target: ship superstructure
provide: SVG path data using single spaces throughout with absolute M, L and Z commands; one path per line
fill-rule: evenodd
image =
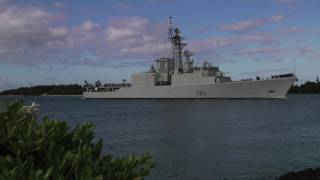
M 261 79 L 257 77 L 255 80 L 249 79 L 238 81 L 233 81 L 221 71 L 218 66 L 213 66 L 211 63 L 205 62 L 199 67 L 195 66 L 192 57 L 193 53 L 187 50 L 183 50 L 187 44 L 183 42 L 183 38 L 179 29 L 172 26 L 172 18 L 170 18 L 168 38 L 171 43 L 172 56 L 155 60 L 155 64 L 151 65 L 150 69 L 146 72 L 132 74 L 131 80 L 131 84 L 127 83 L 124 79 L 123 83 L 115 84 L 108 84 L 102 85 L 99 81 L 94 88 L 87 86 L 87 91 L 83 93 L 83 98 L 284 98 L 288 90 L 295 80 L 294 74 L 291 73 L 283 75 L 272 76 L 271 78 Z

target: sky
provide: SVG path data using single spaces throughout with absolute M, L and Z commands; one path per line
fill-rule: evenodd
M 207 60 L 216 65 L 229 76 L 236 80 L 258 76 L 265 77 L 275 74 L 295 72 L 301 81 L 314 81 L 316 76 L 320 76 L 320 0 L 129 0 L 10 0 L 0 0 L 0 91 L 2 90 L 24 86 L 77 83 L 82 85 L 85 80 L 93 83 L 97 80 L 104 82 L 119 82 L 124 78 L 129 80 L 132 73 L 146 71 L 154 60 L 161 57 L 170 57 L 170 45 L 168 39 L 168 27 L 169 17 L 172 16 L 174 26 L 180 28 L 185 40 L 188 44 L 186 48 L 196 54 L 192 57 L 197 65 Z

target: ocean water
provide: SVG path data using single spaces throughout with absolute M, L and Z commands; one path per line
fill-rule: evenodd
M 194 179 L 204 180 L 211 179 L 272 179 L 289 171 L 300 170 L 308 167 L 320 167 L 320 95 L 289 95 L 287 99 L 249 99 L 243 100 L 222 99 L 194 100 L 190 99 L 136 100 L 114 100 L 100 99 L 84 100 L 76 96 L 56 96 L 0 97 L 0 102 L 11 100 L 22 99 L 25 104 L 30 104 L 33 99 L 41 104 L 41 116 L 46 115 L 53 119 L 59 119 L 68 121 L 72 124 L 81 123 L 85 121 L 92 121 L 96 126 L 96 135 L 104 140 L 104 152 L 119 156 L 125 155 L 129 153 L 139 153 L 149 152 L 153 155 L 157 165 L 151 172 L 147 179 L 189 180 Z

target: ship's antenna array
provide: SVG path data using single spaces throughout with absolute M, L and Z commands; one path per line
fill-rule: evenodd
M 294 68 L 293 66 L 294 70 L 293 68 L 294 72 L 294 77 L 296 74 L 296 59 L 294 57 L 293 62 Z
M 171 58 L 172 58 L 170 71 L 172 71 L 169 73 L 173 73 L 174 72 L 175 64 L 175 54 L 173 40 L 173 22 L 172 17 L 169 17 L 168 35 L 168 38 L 171 44 Z
M 177 73 L 183 73 L 183 64 L 182 53 L 183 47 L 187 45 L 187 44 L 182 42 L 182 41 L 184 38 L 180 36 L 180 31 L 178 28 L 174 28 L 174 30 L 173 31 L 172 21 L 172 17 L 170 17 L 168 37 L 172 45 L 172 63 L 175 70 L 177 70 Z
M 172 41 L 173 33 L 172 19 L 172 17 L 169 17 L 170 20 L 169 21 L 168 34 L 168 38 L 170 42 Z

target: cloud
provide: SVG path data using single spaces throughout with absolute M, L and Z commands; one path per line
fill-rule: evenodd
M 61 26 L 55 26 L 54 23 L 59 20 L 60 16 L 59 14 L 53 14 L 40 8 L 29 5 L 22 6 L 18 6 L 7 4 L 0 9 L 0 50 L 0 56 L 2 60 L 7 59 L 13 56 L 24 54 L 28 52 L 36 50 L 35 48 L 42 48 L 47 47 L 49 44 L 58 43 L 56 42 L 65 43 L 68 32 L 66 28 Z
M 285 5 L 291 5 L 295 3 L 296 3 L 297 0 L 275 0 L 277 3 Z
M 176 0 L 144 0 L 145 2 L 150 3 L 160 3 L 158 2 L 166 3 L 170 3 L 178 1 Z
M 152 22 L 148 18 L 140 17 L 132 17 L 110 18 L 107 24 L 100 24 L 91 20 L 86 20 L 76 26 L 70 26 L 66 25 L 61 17 L 61 13 L 54 13 L 42 7 L 24 4 L 20 5 L 6 2 L 0 9 L 0 27 L 0 59 L 6 63 L 11 63 L 27 65 L 50 64 L 57 64 L 102 66 L 108 64 L 110 60 L 137 59 L 153 59 L 166 56 L 171 57 L 170 46 L 167 37 L 167 22 Z M 269 45 L 275 42 L 274 37 L 268 33 L 260 33 L 242 33 L 226 37 L 211 37 L 201 40 L 189 40 L 190 45 L 188 48 L 197 53 L 211 53 L 216 49 L 225 49 L 248 45 Z M 230 32 L 247 32 L 267 23 L 283 21 L 284 16 L 279 15 L 267 18 L 243 21 L 228 25 L 223 26 L 221 30 Z M 62 4 L 55 2 L 53 6 L 62 7 Z
M 49 64 L 81 65 L 98 66 L 112 65 L 111 60 L 118 60 L 153 59 L 161 57 L 171 57 L 170 44 L 167 38 L 167 22 L 152 22 L 148 18 L 136 17 L 110 18 L 107 24 L 100 24 L 90 20 L 86 20 L 76 26 L 66 26 L 60 16 L 40 7 L 28 5 L 14 5 L 9 3 L 0 9 L 0 23 L 5 25 L 0 27 L 0 60 L 9 63 L 28 65 Z M 215 49 L 227 49 L 253 45 L 269 45 L 275 42 L 273 35 L 269 33 L 260 33 L 253 32 L 249 33 L 242 33 L 226 37 L 210 37 L 200 40 L 189 40 L 190 46 L 186 48 L 198 53 L 215 53 Z M 269 22 L 276 22 L 281 21 L 284 17 L 281 15 L 268 18 L 244 21 L 222 27 L 223 31 L 240 32 L 249 31 Z M 242 54 L 261 54 L 264 50 L 252 50 Z
M 8 77 L 4 76 L 1 76 L 0 74 L 0 87 L 3 86 L 7 85 L 8 83 Z
M 271 47 L 261 47 L 259 48 L 249 48 L 240 50 L 237 54 L 242 55 L 250 55 L 248 56 L 257 55 L 268 55 L 272 57 L 276 56 L 274 55 L 279 55 L 287 52 L 290 50 L 287 48 Z
M 161 57 L 171 57 L 170 44 L 167 38 L 168 34 L 167 30 L 168 26 L 167 22 L 151 21 L 150 19 L 142 17 L 122 17 L 108 19 L 108 23 L 104 24 L 98 23 L 88 19 L 74 26 L 66 25 L 59 12 L 53 13 L 60 10 L 51 11 L 42 7 L 31 5 L 19 5 L 6 2 L 0 9 L 0 52 L 0 63 L 9 63 L 27 65 L 57 64 L 70 65 L 107 66 L 111 64 L 110 61 L 117 60 L 155 59 Z M 235 48 L 239 54 L 248 56 L 266 54 L 281 54 L 281 51 L 276 48 L 270 48 L 270 45 L 281 40 L 270 33 L 259 33 L 251 31 L 265 24 L 278 22 L 284 19 L 283 14 L 266 18 L 242 21 L 223 26 L 220 30 L 237 33 L 222 37 L 206 37 L 206 39 L 193 39 L 189 40 L 190 46 L 185 47 L 199 54 L 214 54 L 216 50 L 225 50 L 232 54 Z M 288 28 L 282 31 L 293 31 L 298 29 Z M 244 49 L 251 46 L 259 47 L 255 49 Z
M 0 0 L 0 4 L 7 4 L 8 2 L 8 0 Z
M 134 29 L 128 28 L 121 29 L 123 28 L 116 28 L 110 27 L 112 28 L 108 28 L 106 32 L 106 40 L 109 41 L 116 41 L 125 39 L 130 38 L 136 35 L 137 33 L 138 32 Z
M 118 10 L 124 11 L 129 12 L 127 11 L 131 11 L 133 10 L 133 6 L 128 2 L 118 2 L 114 4 L 113 7 L 114 8 Z
M 156 58 L 156 56 L 161 54 L 163 55 L 168 53 L 170 45 L 167 39 L 167 24 L 162 22 L 156 23 L 151 23 L 148 19 L 139 17 L 129 17 L 125 18 L 118 18 L 112 19 L 111 23 L 109 23 L 105 32 L 106 42 L 109 51 L 106 52 L 114 58 L 119 57 L 133 57 L 131 58 L 140 57 L 151 57 Z
M 221 29 L 222 31 L 231 32 L 244 32 L 252 30 L 258 27 L 259 25 L 264 24 L 264 21 L 262 20 L 245 20 L 247 21 L 243 21 L 237 22 L 233 24 L 224 25 Z
M 284 28 L 281 28 L 280 31 L 281 33 L 288 34 L 295 33 L 299 33 L 303 32 L 303 29 L 299 27 L 288 27 Z
M 309 47 L 302 47 L 295 49 L 297 50 L 296 53 L 300 55 L 308 54 L 312 54 L 317 53 L 315 50 Z
M 45 63 L 46 64 L 55 63 L 70 64 L 101 65 L 111 59 L 155 58 L 161 55 L 167 54 L 170 46 L 167 39 L 167 24 L 162 22 L 150 22 L 147 18 L 135 17 L 111 18 L 108 24 L 103 25 L 90 20 L 83 21 L 82 23 L 74 27 L 64 25 L 61 14 L 57 13 L 53 13 L 41 7 L 30 5 L 20 5 L 7 3 L 0 8 L 0 60 L 4 63 L 10 63 L 28 65 L 32 66 Z M 90 54 L 96 58 L 89 57 L 85 54 Z
M 199 53 L 207 51 L 209 52 L 215 49 L 220 49 L 247 45 L 258 44 L 262 45 L 275 43 L 273 42 L 275 41 L 273 38 L 271 34 L 265 33 L 256 33 L 252 34 L 242 34 L 234 36 L 221 38 L 217 37 L 210 38 L 203 40 L 198 40 L 191 42 L 191 46 L 190 46 L 192 50 Z
M 283 15 L 278 15 L 276 16 L 272 16 L 271 19 L 272 21 L 277 22 L 281 21 L 285 18 L 284 17 Z
M 78 26 L 71 28 L 70 26 L 68 30 L 69 33 L 67 38 L 67 44 L 71 51 L 77 48 L 94 47 L 98 46 L 99 43 L 101 43 L 102 39 L 101 39 L 103 28 L 100 24 L 89 20 L 85 20 Z
M 54 8 L 65 8 L 66 6 L 64 3 L 60 2 L 53 2 L 52 5 Z
M 228 24 L 221 27 L 220 30 L 226 32 L 231 32 L 242 33 L 254 30 L 255 29 L 262 25 L 264 25 L 271 22 L 278 22 L 283 20 L 285 16 L 281 15 L 276 15 L 278 16 L 273 16 L 270 18 L 261 19 L 257 19 L 241 21 L 232 24 Z
M 209 32 L 210 30 L 210 28 L 206 27 L 197 27 L 193 29 L 193 32 L 197 34 L 205 34 Z
M 301 56 L 305 57 L 309 57 L 313 59 L 318 59 L 319 56 L 320 58 L 320 52 L 307 46 L 301 46 L 299 47 L 269 47 L 249 48 L 241 48 L 234 52 L 235 55 L 246 56 L 265 57 L 270 59 L 277 59 L 288 58 L 288 56 L 293 57 L 291 56 L 298 57 L 302 57 Z
M 145 29 L 146 29 L 148 24 L 150 23 L 146 18 L 134 17 L 130 17 L 126 18 L 121 18 L 113 19 L 109 25 L 106 31 L 106 37 L 107 41 L 115 41 L 133 37 L 134 36 L 138 36 L 142 34 Z
M 295 53 L 297 56 L 310 57 L 315 60 L 319 61 L 320 59 L 320 51 L 307 46 L 303 46 L 305 47 L 300 47 L 295 49 Z
M 103 30 L 100 24 L 87 20 L 75 27 L 65 26 L 61 17 L 61 13 L 51 13 L 50 11 L 38 6 L 30 5 L 20 5 L 9 3 L 7 3 L 0 8 L 0 61 L 7 63 L 29 65 L 33 66 L 45 63 L 47 64 L 54 63 L 73 64 L 78 57 L 82 55 L 85 50 L 91 50 L 96 48 L 102 40 Z

